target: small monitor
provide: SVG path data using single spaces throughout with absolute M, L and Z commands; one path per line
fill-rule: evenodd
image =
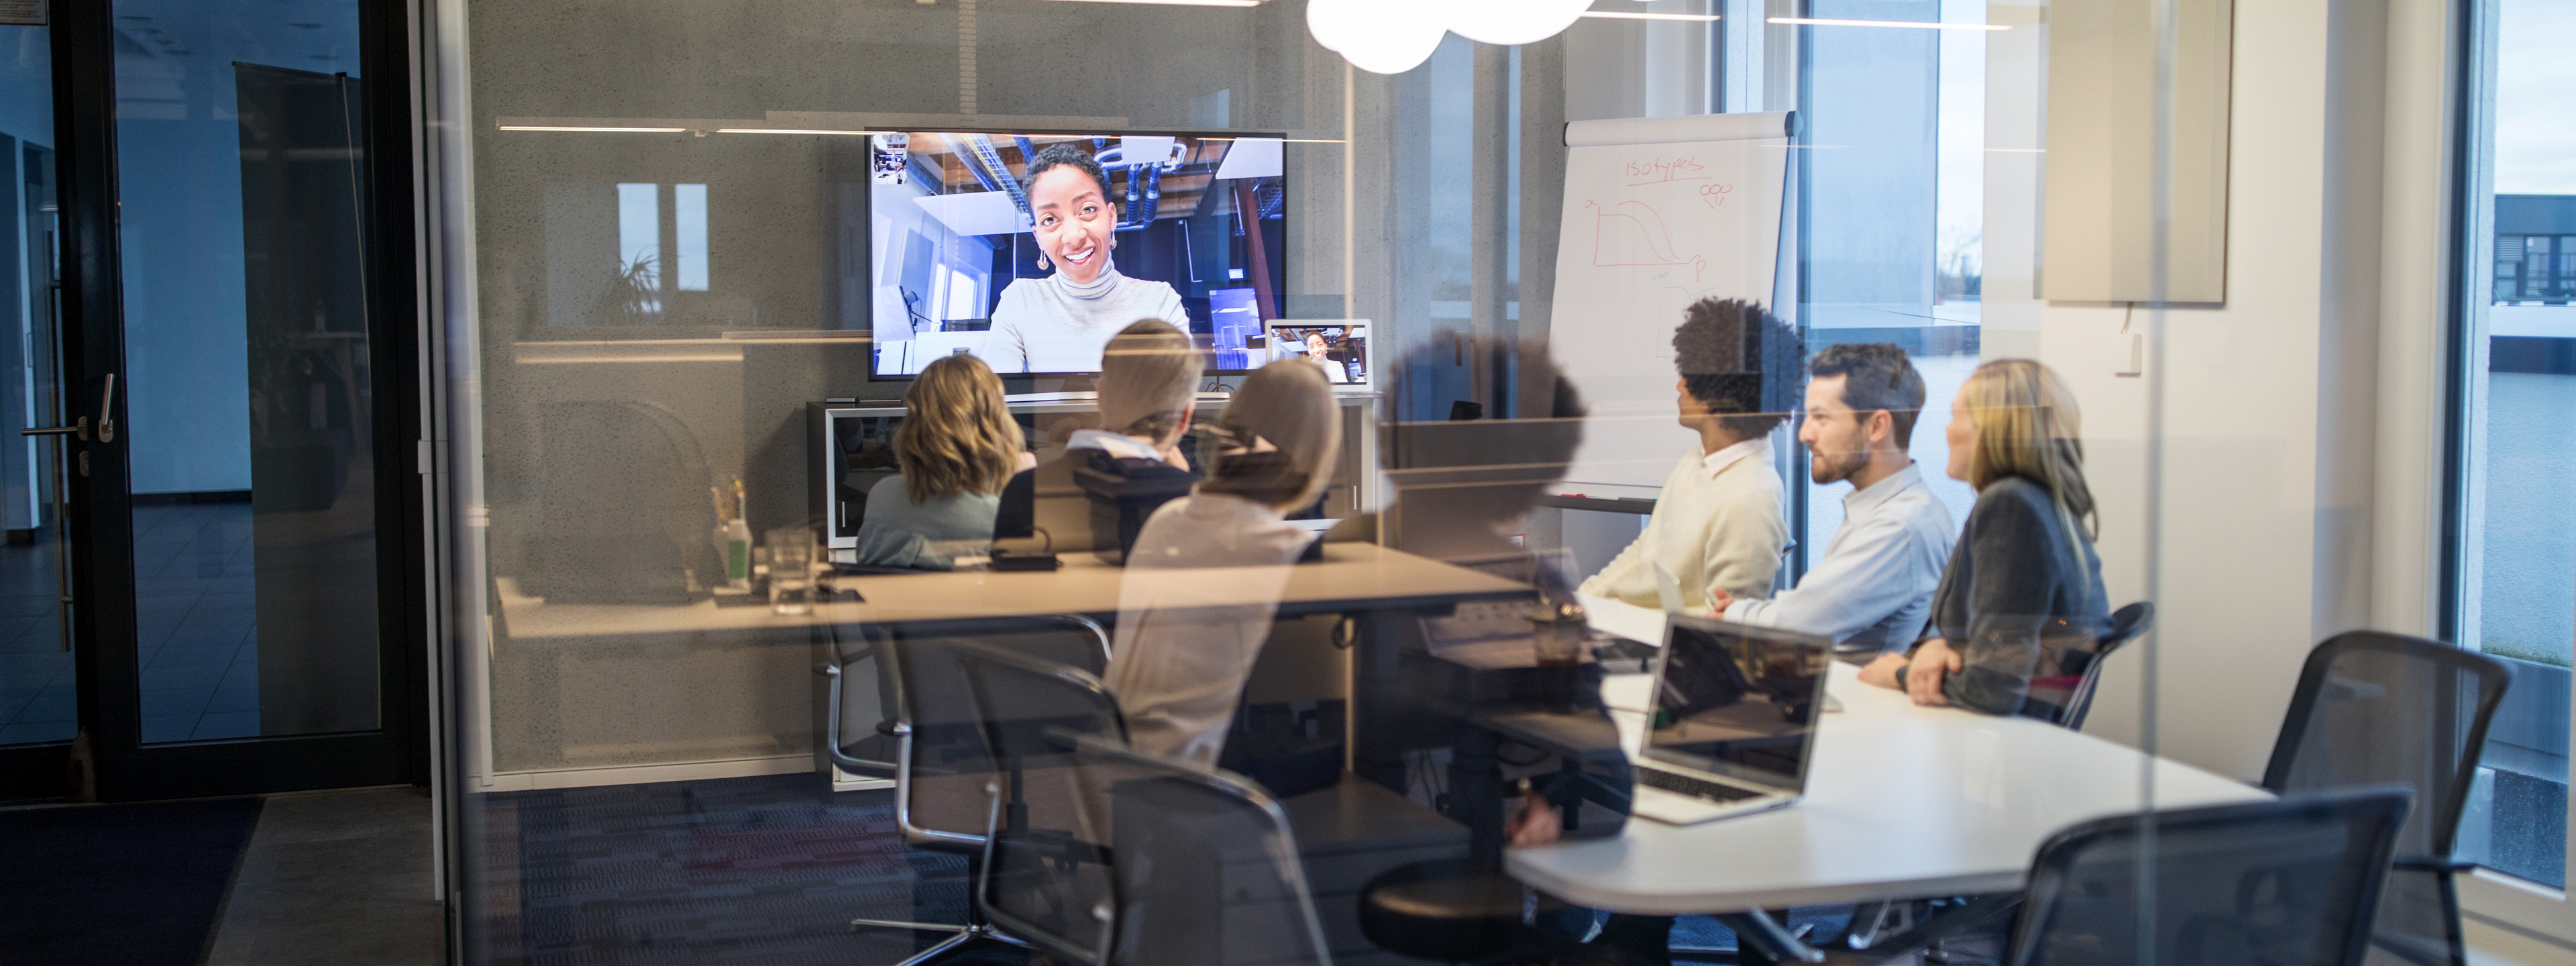
M 1370 387 L 1375 373 L 1375 361 L 1370 351 L 1369 320 L 1274 319 L 1266 323 L 1263 339 L 1266 356 L 1263 363 L 1285 359 L 1300 359 L 1322 366 L 1328 380 L 1339 388 L 1356 389 Z
M 1284 315 L 1279 284 L 1287 278 L 1287 190 L 1281 137 L 1139 132 L 921 131 L 870 133 L 868 184 L 846 197 L 841 238 L 865 258 L 844 258 L 843 298 L 858 300 L 874 343 L 872 379 L 910 379 L 932 360 L 962 351 L 979 357 L 1003 376 L 1096 374 L 1107 339 L 1139 318 L 1160 318 L 1188 332 L 1209 353 L 1212 372 L 1239 372 L 1259 367 L 1250 345 L 1260 338 L 1261 320 Z
M 1652 717 L 1642 753 L 1646 760 L 1795 792 L 1803 787 L 1832 657 L 1830 643 L 1814 636 L 1672 614 L 1656 677 Z

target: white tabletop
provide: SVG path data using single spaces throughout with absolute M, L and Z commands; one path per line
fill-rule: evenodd
M 2084 820 L 2142 810 L 2142 773 L 2150 758 L 2129 748 L 2027 718 L 1987 716 L 1957 709 L 1916 707 L 1900 693 L 1860 683 L 1856 668 L 1836 663 L 1829 688 L 1847 710 L 1823 715 L 1805 801 L 1788 808 L 1683 827 L 1633 817 L 1619 837 L 1512 850 L 1506 859 L 1512 876 L 1573 903 L 1630 914 L 1675 915 L 1830 905 L 1873 900 L 2017 891 L 2039 844 L 2056 831 Z M 2268 799 L 2261 789 L 2168 760 L 2153 761 L 2154 800 L 2167 809 Z M 1639 739 L 1649 683 L 1646 675 L 1621 675 L 1604 684 L 1604 693 L 1632 753 Z

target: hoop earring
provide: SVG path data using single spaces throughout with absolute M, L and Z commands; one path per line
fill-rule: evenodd
M 1037 255 L 1036 263 L 1041 271 L 1052 271 L 1052 265 L 1044 254 Z

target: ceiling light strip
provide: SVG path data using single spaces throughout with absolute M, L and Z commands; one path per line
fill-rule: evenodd
M 1257 6 L 1260 0 L 1062 0 L 1062 2 L 1116 3 L 1193 6 L 1247 8 Z
M 1588 11 L 1580 15 L 1587 18 L 1699 22 L 1715 22 L 1722 18 L 1718 15 L 1634 12 Z
M 1769 17 L 1766 22 L 1773 24 L 1790 25 L 1887 27 L 1896 28 L 2000 31 L 2012 29 L 2009 25 L 1935 22 L 1776 17 Z
M 861 135 L 876 133 L 866 130 L 844 129 L 785 129 L 763 128 L 718 128 L 715 133 L 749 133 L 803 135 Z
M 678 127 L 618 127 L 584 126 L 522 125 L 501 125 L 497 129 L 507 131 L 597 132 L 656 133 L 683 133 L 689 129 Z

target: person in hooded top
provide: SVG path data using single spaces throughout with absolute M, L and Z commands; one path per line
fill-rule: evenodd
M 1114 646 L 1104 679 L 1125 716 L 1131 743 L 1140 751 L 1215 765 L 1242 693 L 1268 634 L 1291 567 L 1315 535 L 1286 521 L 1284 514 L 1312 503 L 1327 484 L 1340 444 L 1340 416 L 1330 385 L 1316 366 L 1294 359 L 1273 362 L 1249 376 L 1231 397 L 1213 433 L 1218 447 L 1209 475 L 1189 495 L 1166 503 L 1147 521 L 1126 560 Z

